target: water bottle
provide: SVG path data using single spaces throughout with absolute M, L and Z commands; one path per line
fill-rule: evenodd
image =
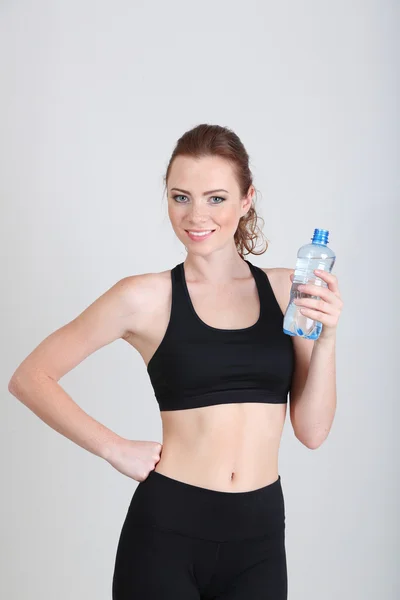
M 284 316 L 283 325 L 283 332 L 292 336 L 298 336 L 314 340 L 318 338 L 322 330 L 322 323 L 304 315 L 300 311 L 301 307 L 292 303 L 296 298 L 308 298 L 319 299 L 319 296 L 315 296 L 298 291 L 298 285 L 310 283 L 323 287 L 327 287 L 327 283 L 313 273 L 315 269 L 331 272 L 336 259 L 335 253 L 331 249 L 327 247 L 329 232 L 328 230 L 315 228 L 311 243 L 300 247 L 298 252 L 296 265 L 290 295 L 289 303 Z

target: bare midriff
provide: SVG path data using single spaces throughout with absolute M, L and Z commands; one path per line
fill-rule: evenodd
M 163 434 L 161 458 L 155 467 L 155 471 L 175 479 L 197 486 L 221 491 L 236 492 L 254 490 L 270 484 L 277 480 L 279 475 L 278 462 L 279 448 L 286 415 L 287 404 L 247 403 L 233 403 L 181 410 L 161 411 Z

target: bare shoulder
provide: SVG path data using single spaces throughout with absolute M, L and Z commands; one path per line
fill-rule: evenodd
M 126 276 L 118 281 L 93 302 L 78 318 L 88 313 L 90 308 L 93 315 L 95 307 L 98 312 L 106 312 L 110 315 L 113 314 L 114 318 L 119 319 L 120 324 L 117 337 L 123 338 L 138 326 L 147 313 L 151 314 L 157 304 L 159 297 L 163 295 L 168 288 L 168 282 L 170 278 L 170 271 L 142 273 Z
M 152 300 L 158 292 L 162 292 L 167 287 L 171 276 L 170 274 L 170 270 L 159 272 L 153 272 L 137 274 L 128 276 L 119 281 L 117 285 L 119 286 L 121 290 L 124 289 L 126 299 L 134 310 L 139 310 L 144 308 L 148 301 Z
M 148 327 L 149 319 L 152 319 L 157 312 L 163 310 L 171 293 L 171 268 L 165 271 L 145 273 L 128 277 L 129 282 L 127 286 L 127 301 L 130 305 L 132 317 L 130 321 L 123 339 L 129 338 L 135 334 L 139 334 Z

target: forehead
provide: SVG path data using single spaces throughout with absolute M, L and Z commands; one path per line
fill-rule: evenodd
M 171 167 L 168 182 L 168 188 L 175 187 L 181 187 L 188 190 L 200 192 L 204 190 L 222 188 L 227 189 L 236 187 L 236 183 L 233 170 L 231 164 L 226 160 L 220 157 L 211 156 L 194 159 L 196 158 L 183 156 L 179 156 L 174 159 Z

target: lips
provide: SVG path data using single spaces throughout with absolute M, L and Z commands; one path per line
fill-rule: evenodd
M 197 230 L 186 230 L 186 232 L 188 236 L 192 241 L 196 241 L 196 242 L 204 240 L 209 238 L 213 234 L 215 230 L 200 230 L 196 236 L 196 233 L 191 233 L 191 231 L 195 232 Z M 201 231 L 209 231 L 209 233 L 201 233 Z

